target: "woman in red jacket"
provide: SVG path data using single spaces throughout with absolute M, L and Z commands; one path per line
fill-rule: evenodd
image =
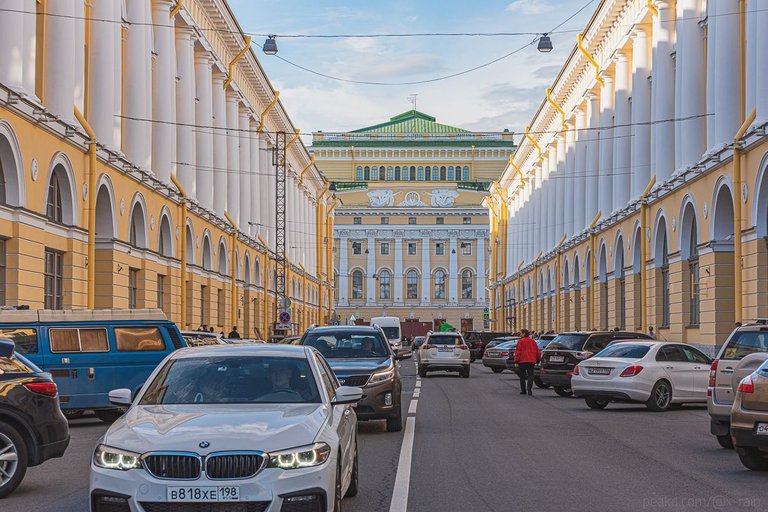
M 528 330 L 524 329 L 521 332 L 522 336 L 518 341 L 515 349 L 514 360 L 519 365 L 519 373 L 521 390 L 520 394 L 524 394 L 532 395 L 532 390 L 534 379 L 534 367 L 541 357 L 541 353 L 535 341 L 531 338 Z

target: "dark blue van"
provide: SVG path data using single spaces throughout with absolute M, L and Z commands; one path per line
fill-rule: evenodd
M 176 326 L 158 309 L 139 310 L 34 310 L 0 311 L 0 337 L 14 341 L 17 351 L 43 370 L 51 374 L 59 389 L 61 409 L 70 418 L 80 416 L 84 410 L 93 410 L 102 421 L 114 421 L 123 412 L 109 404 L 108 393 L 112 389 L 127 388 L 137 392 L 154 368 L 171 352 L 187 345 Z

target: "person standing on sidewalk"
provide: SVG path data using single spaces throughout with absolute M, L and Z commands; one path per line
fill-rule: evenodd
M 522 337 L 518 341 L 515 349 L 514 360 L 519 366 L 519 373 L 521 390 L 521 394 L 525 394 L 532 395 L 532 391 L 534 379 L 534 366 L 540 360 L 541 353 L 534 339 L 531 338 L 528 330 L 524 329 L 521 331 Z

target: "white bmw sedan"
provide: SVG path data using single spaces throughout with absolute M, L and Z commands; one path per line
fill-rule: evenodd
M 177 350 L 161 363 L 135 398 L 128 389 L 111 391 L 109 400 L 118 405 L 131 405 L 126 414 L 114 423 L 99 441 L 92 458 L 90 482 L 91 512 L 117 511 L 134 512 L 303 512 L 340 511 L 342 497 L 356 495 L 358 477 L 355 403 L 363 396 L 360 388 L 339 386 L 328 364 L 317 351 L 309 347 L 286 345 L 217 345 Z
M 603 409 L 611 402 L 641 402 L 653 411 L 663 411 L 675 404 L 690 403 L 706 403 L 709 372 L 711 361 L 709 357 L 694 347 L 680 343 L 630 340 L 612 343 L 593 357 L 579 363 L 574 369 L 572 379 L 572 388 L 575 396 L 584 398 L 588 406 L 593 409 Z

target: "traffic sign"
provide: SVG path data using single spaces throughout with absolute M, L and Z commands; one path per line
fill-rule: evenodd
M 490 311 L 489 307 L 487 305 L 484 309 L 484 313 L 489 313 Z
M 279 315 L 279 322 L 282 324 L 290 324 L 291 320 L 291 316 L 290 312 L 286 311 L 282 311 Z

